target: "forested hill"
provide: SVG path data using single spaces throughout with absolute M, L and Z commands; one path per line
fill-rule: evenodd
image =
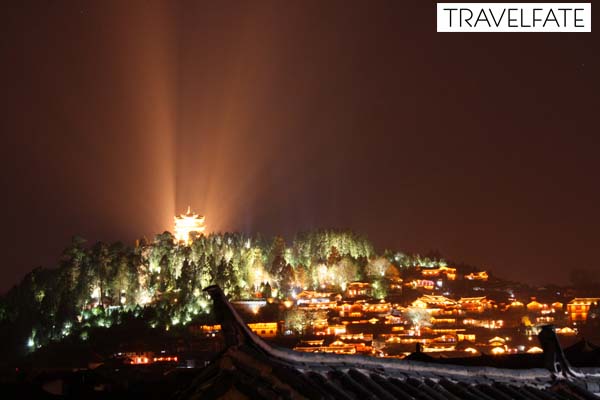
M 76 331 L 84 337 L 86 327 L 105 327 L 119 322 L 123 315 L 144 316 L 152 326 L 185 324 L 210 313 L 210 305 L 201 288 L 217 283 L 232 299 L 264 297 L 288 298 L 302 290 L 327 287 L 343 290 L 348 282 L 364 279 L 381 282 L 377 296 L 385 296 L 384 273 L 393 263 L 400 266 L 435 266 L 444 262 L 411 255 L 378 256 L 367 239 L 348 231 L 330 230 L 320 230 L 300 234 L 289 244 L 279 237 L 268 240 L 236 233 L 201 235 L 188 244 L 176 243 L 172 234 L 168 232 L 157 235 L 151 243 L 143 241 L 132 247 L 118 242 L 111 244 L 100 242 L 90 245 L 83 238 L 75 237 L 63 253 L 56 268 L 38 268 L 30 272 L 21 283 L 4 295 L 0 304 L 0 324 L 5 328 L 10 327 L 11 337 L 6 340 L 33 350 L 51 340 L 58 340 Z

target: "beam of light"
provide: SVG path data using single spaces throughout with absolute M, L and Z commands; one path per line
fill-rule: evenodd
M 267 106 L 270 94 L 276 89 L 271 80 L 277 72 L 277 58 L 272 31 L 273 16 L 263 10 L 244 9 L 230 21 L 236 21 L 235 26 L 223 26 L 223 32 L 229 39 L 216 44 L 206 43 L 200 52 L 195 44 L 203 34 L 196 30 L 181 38 L 188 57 L 182 60 L 182 83 L 180 87 L 180 125 L 177 150 L 177 208 L 182 209 L 191 203 L 193 209 L 206 217 L 208 232 L 248 230 L 255 229 L 255 210 L 259 193 L 266 191 L 271 178 L 267 173 L 271 168 L 274 159 L 280 158 L 284 152 L 280 133 L 266 128 L 266 121 L 261 119 L 269 113 Z
M 119 3 L 107 14 L 101 6 L 89 12 L 100 15 L 112 29 L 102 37 L 107 74 L 111 92 L 114 97 L 109 100 L 114 105 L 119 120 L 112 122 L 113 131 L 103 139 L 103 145 L 110 148 L 110 159 L 105 160 L 105 165 L 95 167 L 114 185 L 93 199 L 98 203 L 95 207 L 100 208 L 104 219 L 111 221 L 112 229 L 117 226 L 121 232 L 121 238 L 134 239 L 144 235 L 150 238 L 155 234 L 171 228 L 175 207 L 175 141 L 177 129 L 177 82 L 178 60 L 176 7 L 166 3 L 152 3 L 138 8 Z
M 150 176 L 147 197 L 139 196 L 138 203 L 144 216 L 148 218 L 150 232 L 155 233 L 172 226 L 173 217 L 175 213 L 175 198 L 176 194 L 175 177 L 175 149 L 177 126 L 177 97 L 178 49 L 176 19 L 171 12 L 175 11 L 166 4 L 156 4 L 148 13 L 152 14 L 152 26 L 146 27 L 150 36 L 149 40 L 144 41 L 143 56 L 145 77 L 140 83 L 143 92 L 139 93 L 140 103 L 145 105 L 138 111 L 147 125 L 141 127 L 145 133 L 143 141 L 147 158 L 145 169 Z M 147 6 L 138 10 L 143 13 Z

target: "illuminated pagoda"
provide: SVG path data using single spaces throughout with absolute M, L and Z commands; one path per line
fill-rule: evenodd
M 191 238 L 190 235 L 193 233 L 199 234 L 204 232 L 205 228 L 204 223 L 205 217 L 192 212 L 190 207 L 188 206 L 187 212 L 178 216 L 175 216 L 174 221 L 175 224 L 174 231 L 175 240 L 179 242 L 190 242 Z

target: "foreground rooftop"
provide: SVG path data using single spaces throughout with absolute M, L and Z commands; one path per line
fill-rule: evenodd
M 186 391 L 179 393 L 179 399 L 211 398 L 248 399 L 420 399 L 428 400 L 488 399 L 600 399 L 600 369 L 573 369 L 564 356 L 553 327 L 544 327 L 539 337 L 544 354 L 546 368 L 512 370 L 489 367 L 473 367 L 368 357 L 324 354 L 298 353 L 285 349 L 272 347 L 250 331 L 218 286 L 212 286 L 205 289 L 213 299 L 218 321 L 222 327 L 227 347 L 200 374 Z

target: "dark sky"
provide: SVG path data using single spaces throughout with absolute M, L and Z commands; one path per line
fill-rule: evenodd
M 424 253 L 435 248 L 450 259 L 483 266 L 507 278 L 537 283 L 566 282 L 570 268 L 598 268 L 597 251 L 600 244 L 599 132 L 600 48 L 597 34 L 436 34 L 434 2 L 419 1 L 61 1 L 11 2 L 0 5 L 1 103 L 1 208 L 4 214 L 0 290 L 6 290 L 36 265 L 52 266 L 74 233 L 92 240 L 132 240 L 170 228 L 174 212 L 189 205 L 206 216 L 209 231 L 237 230 L 289 235 L 313 227 L 347 227 L 369 236 L 377 247 Z

